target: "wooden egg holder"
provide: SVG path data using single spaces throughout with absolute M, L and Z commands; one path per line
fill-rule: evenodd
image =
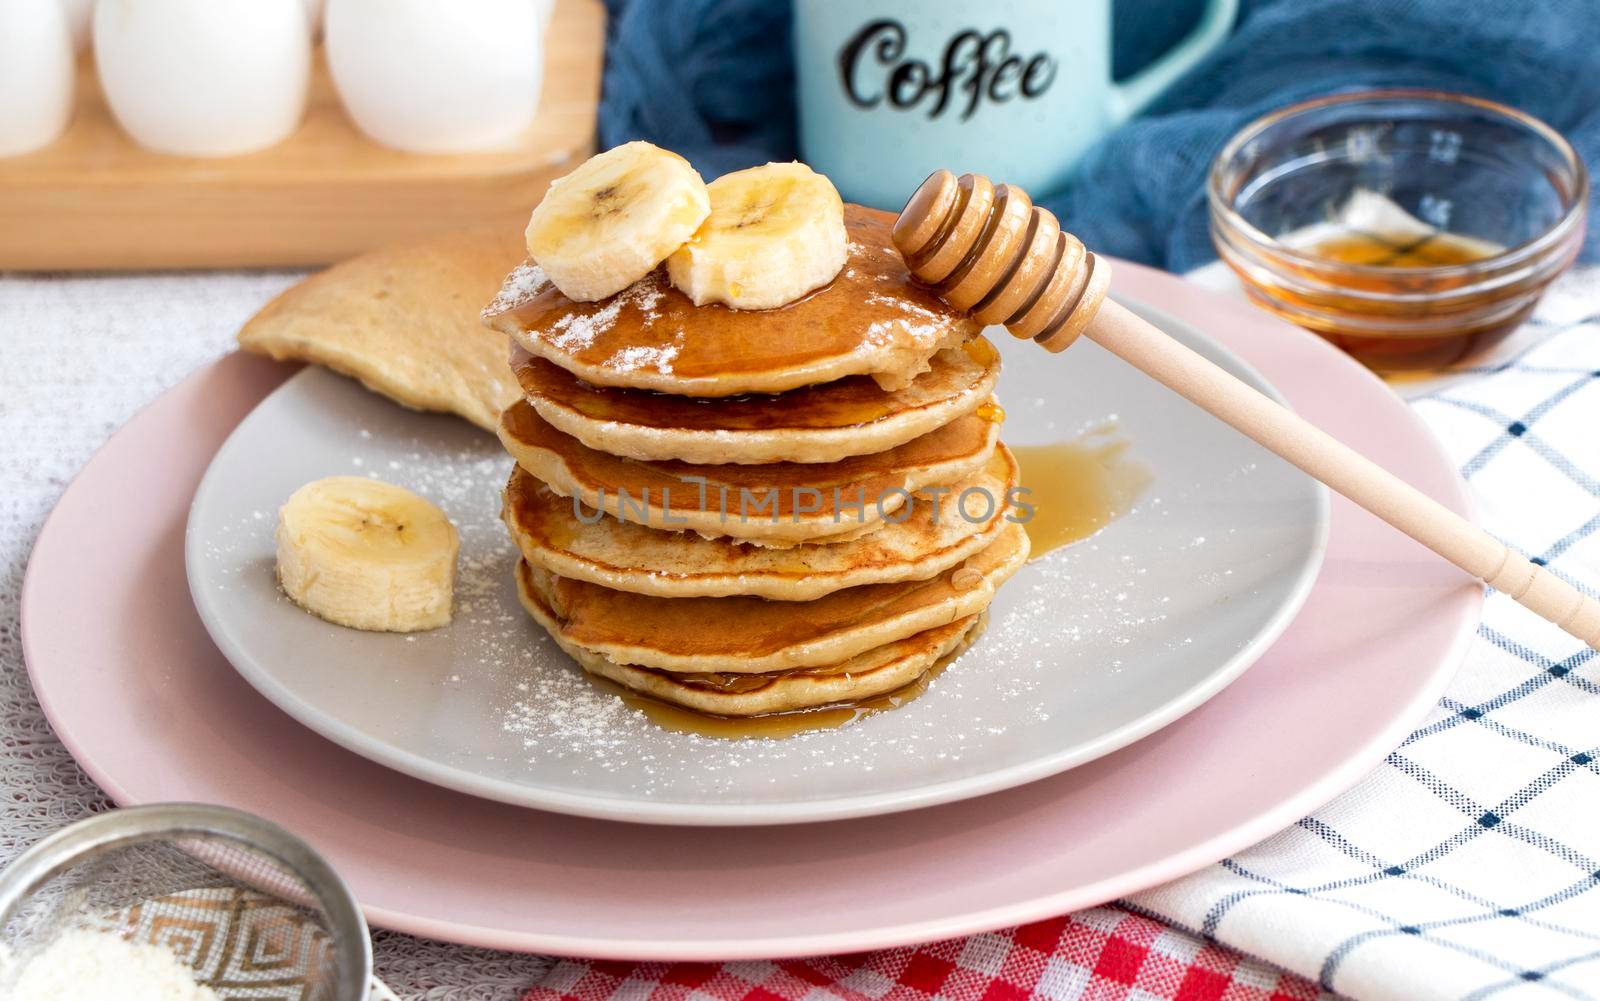
M 1033 206 L 1024 191 L 977 176 L 940 171 L 929 177 L 906 204 L 892 235 L 913 276 L 929 284 L 951 306 L 986 324 L 1004 325 L 1014 336 L 1032 339 L 1054 353 L 1066 349 L 1080 334 L 1091 339 L 1462 569 L 1600 650 L 1600 603 L 1230 374 L 1107 297 L 1111 269 L 1064 230 L 1049 211 Z
M 599 0 L 557 0 L 546 37 L 544 82 L 539 114 L 523 144 L 506 152 L 424 156 L 384 148 L 359 133 L 339 103 L 320 52 L 316 61 L 305 120 L 295 134 L 272 149 L 237 157 L 207 159 L 170 156 L 145 150 L 124 134 L 110 113 L 89 58 L 80 66 L 75 119 L 61 139 L 45 150 L 0 160 L 0 270 L 57 270 L 308 266 L 338 261 L 385 244 L 486 224 L 519 231 L 551 180 L 570 171 L 593 151 L 606 15 Z

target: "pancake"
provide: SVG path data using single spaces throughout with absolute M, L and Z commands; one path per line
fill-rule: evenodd
M 311 361 L 358 380 L 368 388 L 412 409 L 452 412 L 493 433 L 501 410 L 521 395 L 505 367 L 506 337 L 483 327 L 479 307 L 500 285 L 506 271 L 527 252 L 520 233 L 497 225 L 373 251 L 335 265 L 288 288 L 259 311 L 239 330 L 238 343 L 243 350 L 282 360 Z
M 998 445 L 999 423 L 974 413 L 883 453 L 850 457 L 833 463 L 777 463 L 766 465 L 698 465 L 675 461 L 645 462 L 608 455 L 556 430 L 523 401 L 502 413 L 500 440 L 519 465 L 563 497 L 575 497 L 592 509 L 651 528 L 696 532 L 711 537 L 725 536 L 766 545 L 790 545 L 856 534 L 879 526 L 903 505 L 909 491 L 954 481 L 984 467 Z M 865 500 L 858 513 L 851 502 Z M 816 511 L 801 511 L 815 501 Z
M 908 386 L 938 350 L 958 346 L 981 329 L 981 325 L 947 306 L 933 291 L 914 282 L 890 239 L 893 214 L 850 204 L 844 212 L 850 245 L 844 269 L 831 283 L 793 303 L 770 310 L 736 310 L 716 303 L 699 307 L 672 286 L 661 268 L 618 294 L 600 302 L 578 303 L 564 297 L 531 261 L 513 271 L 483 317 L 491 327 L 510 335 L 530 353 L 544 358 L 591 384 L 700 397 L 779 392 L 853 376 L 868 376 L 890 392 Z
M 687 675 L 616 664 L 586 650 L 577 660 L 586 670 L 663 702 L 721 717 L 758 716 L 844 704 L 858 704 L 892 693 L 905 691 L 966 650 L 981 631 L 986 612 L 885 645 L 830 667 L 761 675 Z
M 1001 445 L 985 467 L 950 485 L 938 502 L 924 494 L 913 500 L 907 517 L 853 541 L 775 549 L 683 532 L 664 532 L 605 516 L 590 524 L 579 518 L 572 501 L 555 493 L 520 467 L 514 470 L 504 493 L 503 517 L 525 560 L 551 573 L 617 590 L 666 598 L 752 595 L 775 600 L 808 601 L 847 587 L 923 579 L 936 575 L 987 547 L 1007 524 L 1005 499 L 1018 482 L 1019 469 L 1011 452 Z M 969 496 L 965 513 L 956 500 L 969 489 L 1001 502 L 989 506 L 979 495 Z
M 963 650 L 981 628 L 981 615 L 966 617 L 863 653 L 842 662 L 819 668 L 762 675 L 680 674 L 618 664 L 599 654 L 568 642 L 553 627 L 552 614 L 526 582 L 526 576 L 518 571 L 519 596 L 530 615 L 553 634 L 559 646 L 586 671 L 664 702 L 719 716 L 752 716 L 812 708 L 843 702 L 856 702 L 901 689 L 919 679 L 944 659 Z
M 930 369 L 903 389 L 888 393 L 869 377 L 856 376 L 773 395 L 748 395 L 711 400 L 592 385 L 514 345 L 511 366 L 529 402 L 547 422 L 591 447 L 615 455 L 647 460 L 675 459 L 697 463 L 831 462 L 851 455 L 881 452 L 927 433 L 978 409 L 992 392 L 1000 372 L 999 353 L 981 335 L 956 348 L 941 350 L 930 361 Z
M 1021 525 L 1008 522 L 994 543 L 962 563 L 928 580 L 869 585 L 841 590 L 809 602 L 770 601 L 753 597 L 662 598 L 623 592 L 559 576 L 521 561 L 518 574 L 548 613 L 547 628 L 563 642 L 595 652 L 616 663 L 684 673 L 765 673 L 834 664 L 872 649 L 975 614 L 988 607 L 998 586 L 1022 565 L 1028 553 L 1028 539 Z

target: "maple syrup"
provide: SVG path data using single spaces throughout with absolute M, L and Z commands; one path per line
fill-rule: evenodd
M 551 362 L 533 355 L 518 344 L 513 348 L 511 366 L 524 392 L 593 420 L 690 431 L 719 430 L 826 429 L 865 426 L 920 406 L 929 406 L 975 392 L 994 383 L 999 363 L 997 350 L 981 336 L 964 342 L 961 350 L 940 351 L 929 360 L 930 370 L 916 378 L 911 386 L 897 392 L 885 391 L 869 376 L 855 376 L 775 394 L 746 394 L 714 399 L 676 396 L 645 390 L 597 386 L 585 382 Z
M 1440 231 L 1389 233 L 1340 228 L 1289 246 L 1296 254 L 1275 254 L 1271 267 L 1242 272 L 1246 291 L 1255 302 L 1290 321 L 1316 332 L 1376 370 L 1390 372 L 1432 368 L 1450 364 L 1501 339 L 1524 320 L 1534 305 L 1523 282 L 1488 282 L 1474 265 L 1504 253 L 1499 245 Z
M 1294 249 L 1318 258 L 1344 263 L 1398 269 L 1432 268 L 1469 263 L 1502 253 L 1502 247 L 1439 231 L 1416 235 L 1386 235 L 1346 229 Z M 1392 279 L 1380 278 L 1377 283 L 1405 281 L 1406 275 L 1396 275 Z
M 987 369 L 997 363 L 999 359 L 998 350 L 984 337 L 980 335 L 969 339 L 962 344 L 962 350 L 971 360 Z
M 1130 441 L 1108 437 L 1109 429 L 1102 429 L 1076 440 L 1035 446 L 1010 446 L 1021 467 L 1021 485 L 1029 491 L 1024 498 L 1034 511 L 1023 524 L 1031 543 L 1030 560 L 1035 560 L 1056 549 L 1089 538 L 1130 511 L 1153 479 L 1150 469 L 1129 456 Z
M 1006 417 L 1006 411 L 997 401 L 991 398 L 980 405 L 975 412 L 978 417 L 986 421 L 997 424 L 1003 423 Z
M 981 324 L 947 306 L 932 290 L 914 281 L 891 241 L 894 214 L 851 204 L 843 212 L 851 250 L 844 269 L 830 283 L 792 303 L 770 310 L 743 311 L 716 304 L 697 306 L 658 270 L 623 292 L 598 302 L 572 302 L 552 286 L 486 316 L 492 328 L 543 343 L 542 355 L 559 354 L 568 370 L 605 372 L 609 384 L 649 389 L 661 381 L 650 376 L 651 371 L 675 381 L 707 380 L 714 384 L 710 396 L 730 396 L 792 378 L 796 387 L 817 382 L 808 373 L 844 364 L 844 359 L 919 362 L 938 344 L 953 344 L 981 331 Z M 670 361 L 670 369 L 653 369 L 640 358 Z M 888 371 L 857 364 L 854 371 Z

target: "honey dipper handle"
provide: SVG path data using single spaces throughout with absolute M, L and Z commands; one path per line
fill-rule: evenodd
M 1596 601 L 1463 518 L 1180 343 L 1119 304 L 1107 298 L 1084 335 L 1464 570 L 1595 648 L 1600 650 L 1600 601 Z

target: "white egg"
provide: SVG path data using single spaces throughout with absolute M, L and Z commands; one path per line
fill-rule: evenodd
M 63 133 L 72 115 L 75 86 L 75 60 L 69 25 L 59 0 L 0 0 L 0 157 L 35 151 L 55 141 Z
M 123 128 L 139 143 L 157 151 L 190 156 L 229 156 L 267 148 L 292 134 L 304 114 L 312 59 L 303 0 L 98 0 L 94 22 L 95 58 L 110 107 Z
M 404 150 L 427 153 L 467 152 L 509 148 L 525 137 L 537 111 L 543 65 L 542 32 L 548 3 L 538 0 L 330 0 L 325 21 L 325 47 L 333 78 L 345 107 L 361 130 L 380 143 Z
M 94 0 L 62 0 L 71 30 L 75 48 L 80 51 L 86 46 L 90 38 Z

